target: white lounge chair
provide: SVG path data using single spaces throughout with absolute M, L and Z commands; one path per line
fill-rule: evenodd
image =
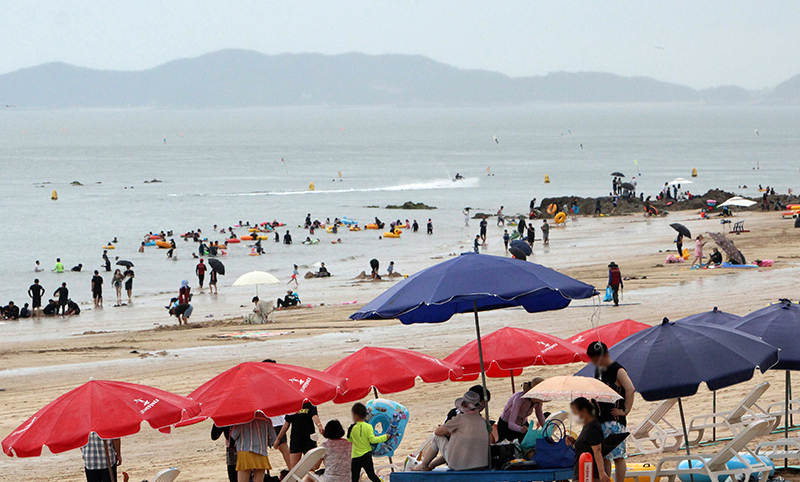
M 173 482 L 177 479 L 181 472 L 176 468 L 171 468 L 160 471 L 153 480 L 153 482 Z
M 320 482 L 320 479 L 312 472 L 323 459 L 326 452 L 325 447 L 317 447 L 305 454 L 302 458 L 282 480 L 282 482 L 302 482 L 307 475 L 316 482 Z
M 760 444 L 756 447 L 756 455 L 763 456 L 773 460 L 788 459 L 800 459 L 800 439 L 794 438 L 790 438 L 788 439 L 779 439 L 774 441 L 764 442 Z
M 689 438 L 687 442 L 690 446 L 699 443 L 707 430 L 715 428 L 720 429 L 727 429 L 734 436 L 749 424 L 756 421 L 765 420 L 769 422 L 765 432 L 770 432 L 777 424 L 775 418 L 757 404 L 757 402 L 770 386 L 767 381 L 758 385 L 731 411 L 712 413 L 692 418 L 688 429 Z
M 767 414 L 776 418 L 776 427 L 781 427 L 783 426 L 782 422 L 783 418 L 786 414 L 786 406 L 784 401 L 773 403 L 767 406 Z M 788 408 L 788 413 L 790 417 L 796 417 L 800 418 L 800 399 L 794 399 L 789 401 Z M 794 425 L 793 420 L 790 425 Z
M 654 471 L 629 472 L 627 476 L 638 481 L 646 477 L 650 480 L 660 480 L 661 476 L 669 482 L 674 482 L 676 477 L 694 475 L 707 475 L 711 481 L 722 480 L 728 477 L 735 481 L 740 474 L 746 481 L 754 474 L 760 474 L 759 481 L 766 482 L 772 467 L 761 461 L 747 446 L 754 438 L 764 434 L 771 422 L 765 420 L 759 420 L 745 427 L 717 453 L 709 458 L 698 455 L 671 456 L 662 459 L 658 462 Z M 742 467 L 734 468 L 728 468 L 727 463 L 735 459 L 740 463 Z M 691 467 L 679 468 L 680 462 L 688 462 Z M 749 460 L 742 455 L 750 455 L 755 462 Z
M 666 414 L 672 409 L 677 402 L 677 399 L 669 399 L 663 401 L 651 411 L 643 421 L 635 428 L 631 430 L 629 440 L 634 444 L 638 451 L 644 454 L 651 454 L 676 451 L 681 447 L 684 437 L 683 432 L 665 419 Z
M 562 421 L 560 422 L 565 422 L 568 420 L 569 416 L 568 412 L 567 412 L 563 410 L 561 411 L 552 413 L 546 418 L 545 425 L 549 422 L 555 420 Z

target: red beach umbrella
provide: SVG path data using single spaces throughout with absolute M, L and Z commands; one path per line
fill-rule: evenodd
M 326 374 L 348 379 L 348 392 L 335 398 L 334 403 L 344 403 L 356 401 L 365 398 L 371 390 L 385 394 L 399 392 L 414 388 L 417 376 L 427 383 L 435 383 L 447 381 L 453 375 L 456 379 L 462 375 L 461 367 L 415 351 L 392 348 L 365 347 L 325 369 Z
M 116 439 L 139 432 L 142 422 L 147 422 L 154 430 L 169 427 L 189 418 L 196 417 L 200 412 L 200 404 L 185 397 L 147 386 L 113 381 L 91 381 L 61 396 L 40 410 L 2 441 L 2 449 L 8 456 L 32 457 L 41 455 L 43 446 L 47 446 L 53 454 L 80 448 L 87 444 L 89 435 L 93 432 L 103 439 Z
M 250 422 L 258 411 L 266 416 L 277 416 L 295 412 L 301 409 L 305 400 L 317 405 L 333 400 L 336 396 L 346 393 L 347 381 L 332 375 L 308 368 L 272 363 L 246 362 L 229 369 L 205 383 L 192 392 L 189 397 L 203 405 L 203 418 L 211 418 L 217 426 L 226 426 Z
M 524 367 L 539 365 L 558 365 L 579 362 L 587 362 L 588 358 L 583 350 L 560 338 L 546 334 L 524 329 L 505 327 L 481 338 L 487 377 L 495 378 L 512 377 L 512 386 L 514 386 L 514 376 L 520 376 Z M 480 362 L 477 339 L 463 346 L 444 359 L 444 361 L 463 367 L 464 377 L 451 379 L 459 381 L 469 381 L 476 380 L 480 373 Z
M 610 347 L 631 335 L 649 328 L 652 326 L 629 319 L 625 319 L 620 321 L 587 330 L 571 337 L 566 340 L 585 350 L 593 342 L 598 340 Z

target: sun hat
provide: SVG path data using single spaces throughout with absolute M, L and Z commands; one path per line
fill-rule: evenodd
M 461 397 L 455 400 L 455 405 L 456 409 L 463 411 L 478 411 L 481 407 L 480 397 L 474 392 L 468 391 Z

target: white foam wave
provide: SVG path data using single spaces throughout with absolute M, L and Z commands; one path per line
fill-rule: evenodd
M 389 186 L 369 188 L 333 189 L 329 190 L 321 189 L 316 190 L 288 191 L 274 191 L 243 193 L 216 194 L 216 196 L 228 197 L 229 196 L 279 196 L 302 195 L 336 194 L 360 192 L 377 192 L 410 191 L 450 189 L 471 188 L 476 187 L 480 184 L 478 178 L 469 178 L 460 181 L 444 180 L 438 180 L 425 182 L 404 184 Z

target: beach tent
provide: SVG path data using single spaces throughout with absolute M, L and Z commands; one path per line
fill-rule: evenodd
M 681 398 L 696 395 L 700 384 L 705 383 L 710 390 L 717 390 L 750 380 L 756 368 L 764 372 L 777 363 L 779 358 L 778 349 L 756 337 L 725 326 L 699 323 L 674 323 L 665 318 L 661 324 L 632 335 L 609 349 L 610 357 L 625 367 L 637 391 L 647 402 L 678 398 L 679 407 L 685 440 L 689 440 Z M 581 370 L 578 375 L 594 378 L 595 367 L 590 364 Z
M 511 377 L 512 393 L 516 391 L 514 377 L 521 375 L 523 368 L 530 366 L 557 365 L 588 361 L 585 351 L 564 340 L 554 336 L 525 329 L 505 327 L 481 338 L 486 377 L 497 378 Z M 454 381 L 475 381 L 481 373 L 481 362 L 476 339 L 458 349 L 444 359 L 447 362 L 462 367 L 464 374 L 460 379 L 453 377 Z
M 365 347 L 330 366 L 323 372 L 341 378 L 346 378 L 348 382 L 348 390 L 334 399 L 334 403 L 344 403 L 357 401 L 366 397 L 371 390 L 378 399 L 378 392 L 385 394 L 400 392 L 413 388 L 418 377 L 427 383 L 437 383 L 446 381 L 452 377 L 460 378 L 463 372 L 460 366 L 415 351 L 393 348 Z
M 479 312 L 520 306 L 530 313 L 564 309 L 572 300 L 590 298 L 596 294 L 595 288 L 538 264 L 502 257 L 471 253 L 466 253 L 423 270 L 401 281 L 349 317 L 354 320 L 369 319 L 398 319 L 404 324 L 445 322 L 458 313 L 474 313 L 477 345 L 480 360 L 482 384 L 486 390 L 485 368 L 480 333 Z M 486 413 L 488 419 L 488 403 Z

